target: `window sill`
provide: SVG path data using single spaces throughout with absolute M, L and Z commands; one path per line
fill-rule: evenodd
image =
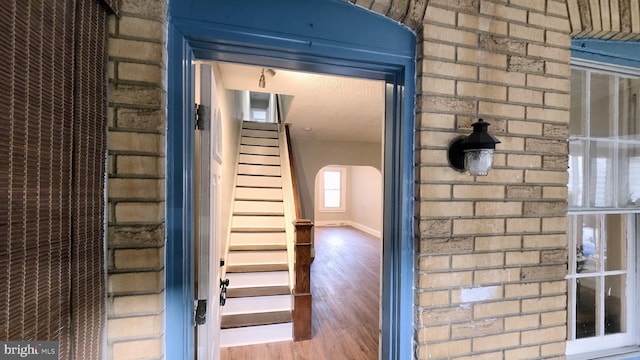
M 640 347 L 636 346 L 628 347 L 614 349 L 573 355 L 565 357 L 568 360 L 633 360 L 640 359 Z

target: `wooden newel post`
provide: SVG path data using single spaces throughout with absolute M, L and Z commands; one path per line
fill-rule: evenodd
M 298 341 L 311 339 L 312 325 L 312 297 L 310 289 L 311 241 L 311 230 L 314 224 L 308 219 L 301 219 L 293 221 L 296 230 L 295 235 L 295 271 L 296 281 L 294 289 L 293 329 L 294 341 Z

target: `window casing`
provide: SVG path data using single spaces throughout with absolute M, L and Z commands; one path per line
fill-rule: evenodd
M 321 211 L 346 211 L 346 168 L 342 167 L 326 167 L 321 170 L 320 177 L 319 196 L 318 209 Z
M 638 214 L 640 210 L 640 120 L 637 95 L 640 91 L 640 70 L 584 62 L 577 60 L 573 62 L 571 81 L 571 117 L 569 129 L 569 201 L 568 234 L 570 247 L 567 281 L 568 295 L 568 332 L 567 355 L 582 353 L 637 344 L 636 243 L 638 236 Z

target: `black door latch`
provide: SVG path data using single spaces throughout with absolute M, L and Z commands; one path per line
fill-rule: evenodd
M 229 284 L 229 279 L 225 279 L 225 280 L 220 279 L 220 289 L 221 287 L 220 296 L 220 306 L 224 306 L 226 302 L 227 296 L 227 288 Z

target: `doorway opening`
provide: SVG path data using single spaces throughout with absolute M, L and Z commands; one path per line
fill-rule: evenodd
M 380 329 L 379 319 L 381 290 L 380 279 L 382 244 L 382 205 L 383 131 L 385 100 L 385 82 L 278 69 L 271 69 L 264 88 L 260 87 L 265 83 L 257 80 L 262 71 L 262 67 L 220 62 L 208 62 L 213 68 L 215 92 L 219 95 L 216 109 L 211 110 L 219 119 L 222 135 L 233 138 L 233 128 L 237 131 L 239 121 L 252 119 L 256 110 L 272 113 L 266 91 L 286 100 L 280 111 L 281 121 L 291 126 L 293 149 L 298 169 L 298 183 L 306 213 L 302 216 L 322 225 L 326 225 L 326 217 L 319 216 L 315 209 L 318 201 L 315 185 L 317 171 L 327 164 L 342 162 L 350 165 L 344 167 L 344 184 L 350 187 L 344 191 L 342 210 L 348 202 L 349 210 L 341 215 L 353 216 L 353 221 L 346 222 L 354 227 L 336 234 L 357 241 L 377 259 L 375 264 L 365 261 L 374 272 L 368 279 L 373 288 L 366 289 L 371 300 L 366 307 L 375 317 L 360 321 L 336 319 L 343 312 L 319 310 L 318 315 L 336 322 L 343 321 L 351 326 L 367 328 L 369 341 L 367 345 L 377 359 Z M 237 149 L 225 147 L 220 157 L 223 164 L 221 177 L 228 180 L 221 185 L 224 194 L 233 190 L 227 188 L 231 185 L 235 168 Z M 312 282 L 326 283 L 332 280 L 314 278 L 328 273 L 321 268 L 331 265 L 316 261 L 312 267 Z M 327 295 L 337 289 L 351 289 L 349 278 L 345 272 L 346 282 L 335 284 L 334 289 L 319 290 L 318 296 Z M 222 228 L 215 231 L 227 235 L 229 230 L 225 224 L 231 214 L 221 214 L 222 221 L 215 221 Z M 222 349 L 222 354 L 252 351 L 261 351 L 254 349 Z M 226 235 L 219 237 L 222 243 L 216 245 L 224 257 Z M 317 320 L 314 314 L 314 336 L 318 334 Z M 227 213 L 232 210 L 228 203 L 221 206 Z M 325 339 L 324 347 L 336 347 L 328 342 L 333 339 Z M 319 254 L 315 254 L 321 258 L 326 258 L 325 254 Z M 221 346 L 226 347 L 224 335 Z M 355 227 L 366 232 L 359 234 Z M 223 139 L 224 144 L 234 139 Z M 355 299 L 358 294 L 350 293 Z M 353 333 L 353 341 L 358 337 Z M 292 349 L 297 345 L 291 344 Z
M 166 277 L 166 358 L 192 358 L 194 353 L 194 262 L 193 227 L 194 189 L 190 177 L 193 167 L 193 121 L 195 111 L 193 107 L 193 63 L 196 59 L 257 65 L 278 68 L 381 80 L 385 83 L 384 138 L 384 192 L 380 357 L 384 359 L 408 359 L 413 357 L 413 342 L 414 233 L 413 229 L 414 183 L 414 136 L 415 34 L 397 23 L 347 3 L 332 1 L 307 3 L 288 1 L 277 5 L 256 1 L 219 3 L 212 12 L 210 2 L 196 0 L 188 3 L 176 2 L 169 7 L 168 66 L 167 192 L 166 215 L 167 250 Z M 305 21 L 264 21 L 273 18 L 301 19 Z M 354 28 L 367 28 L 368 32 L 353 32 Z

